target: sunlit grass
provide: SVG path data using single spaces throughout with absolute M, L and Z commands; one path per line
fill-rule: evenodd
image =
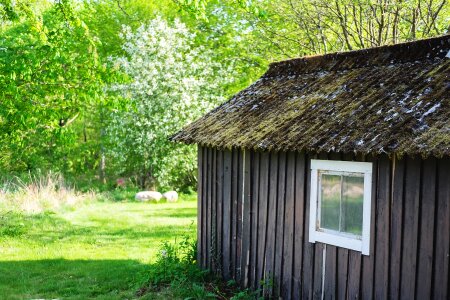
M 142 283 L 146 281 L 146 276 L 150 263 L 154 261 L 156 253 L 163 241 L 173 241 L 185 233 L 195 235 L 196 209 L 195 195 L 188 197 L 190 201 L 181 201 L 177 203 L 137 203 L 128 198 L 121 202 L 106 201 L 89 203 L 72 210 L 64 210 L 51 213 L 27 214 L 2 211 L 0 219 L 0 272 L 0 299 L 60 298 L 69 299 L 126 299 L 134 298 L 135 293 Z

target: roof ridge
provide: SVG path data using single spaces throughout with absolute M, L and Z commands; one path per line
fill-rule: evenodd
M 295 75 L 313 73 L 324 71 L 346 70 L 364 67 L 390 64 L 411 62 L 420 60 L 438 58 L 444 58 L 450 49 L 450 33 L 442 36 L 425 39 L 375 47 L 342 52 L 337 52 L 320 55 L 307 56 L 271 63 L 267 72 L 262 76 L 263 78 L 280 76 L 285 75 Z

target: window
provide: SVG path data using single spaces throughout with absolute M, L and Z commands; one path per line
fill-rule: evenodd
M 311 160 L 311 180 L 310 213 L 309 242 L 320 242 L 354 250 L 360 251 L 365 255 L 369 255 L 370 245 L 371 188 L 372 174 L 372 163 L 362 162 L 336 161 L 328 160 Z

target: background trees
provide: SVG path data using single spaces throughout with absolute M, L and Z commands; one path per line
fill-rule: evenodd
M 171 25 L 160 17 L 157 17 L 146 24 L 142 25 L 134 31 L 128 26 L 124 27 L 121 33 L 125 55 L 113 59 L 113 63 L 129 76 L 128 82 L 111 85 L 111 90 L 118 91 L 127 100 L 124 110 L 115 110 L 110 113 L 111 118 L 107 130 L 110 142 L 107 148 L 114 160 L 115 170 L 139 175 L 140 183 L 144 187 L 147 180 L 156 180 L 159 185 L 195 183 L 192 174 L 195 169 L 195 149 L 170 142 L 167 136 L 179 130 L 186 124 L 193 121 L 204 113 L 224 100 L 224 86 L 233 81 L 233 70 L 215 60 L 213 52 L 201 46 L 194 46 L 195 36 L 177 18 Z
M 308 0 L 253 1 L 183 0 L 150 1 L 138 0 L 110 0 L 94 1 L 0 0 L 0 170 L 4 174 L 41 170 L 58 170 L 80 182 L 114 183 L 117 177 L 128 177 L 143 185 L 152 177 L 159 185 L 176 187 L 192 185 L 195 181 L 194 148 L 170 144 L 166 138 L 187 123 L 249 84 L 261 75 L 271 61 L 311 54 L 357 49 L 440 35 L 447 31 L 450 18 L 450 6 L 447 0 L 410 0 L 402 1 L 380 0 L 348 0 L 340 1 Z

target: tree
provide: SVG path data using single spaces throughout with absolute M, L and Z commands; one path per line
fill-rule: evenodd
M 40 168 L 52 168 L 66 171 L 73 168 L 73 163 L 83 157 L 82 153 L 75 153 L 75 157 L 71 157 L 77 149 L 76 145 L 80 136 L 80 130 L 90 117 L 92 109 L 96 104 L 102 91 L 102 77 L 106 70 L 100 62 L 96 50 L 96 43 L 92 38 L 86 25 L 77 17 L 75 9 L 66 0 L 55 4 L 40 14 L 35 14 L 33 10 L 27 10 L 27 17 L 12 23 L 1 32 L 2 46 L 0 53 L 0 94 L 1 98 L 0 115 L 0 150 L 1 156 L 0 165 L 3 170 L 16 171 L 30 171 Z
M 118 92 L 129 100 L 126 109 L 118 110 L 112 113 L 110 125 L 107 131 L 112 143 L 109 146 L 110 154 L 118 166 L 122 166 L 121 172 L 138 174 L 142 186 L 147 185 L 149 180 L 162 186 L 166 186 L 190 176 L 192 178 L 195 167 L 195 149 L 191 147 L 176 145 L 168 140 L 169 136 L 219 103 L 223 101 L 223 86 L 232 80 L 232 72 L 217 62 L 213 61 L 211 52 L 194 44 L 195 35 L 190 32 L 182 22 L 176 20 L 170 25 L 159 16 L 148 23 L 141 26 L 134 32 L 126 25 L 121 33 L 124 40 L 123 49 L 128 56 L 113 58 L 114 64 L 129 76 L 129 82 L 111 86 L 111 91 Z
M 424 0 L 408 0 L 404 1 L 388 0 L 345 0 L 341 1 L 317 0 L 281 0 L 276 2 L 268 1 L 262 1 L 256 4 L 267 13 L 255 15 L 249 7 L 245 9 L 248 18 L 255 27 L 255 31 L 262 41 L 267 43 L 274 59 L 282 59 L 314 54 L 327 53 L 337 51 L 353 50 L 396 43 L 444 34 L 448 29 L 450 6 L 447 0 L 432 1 Z

